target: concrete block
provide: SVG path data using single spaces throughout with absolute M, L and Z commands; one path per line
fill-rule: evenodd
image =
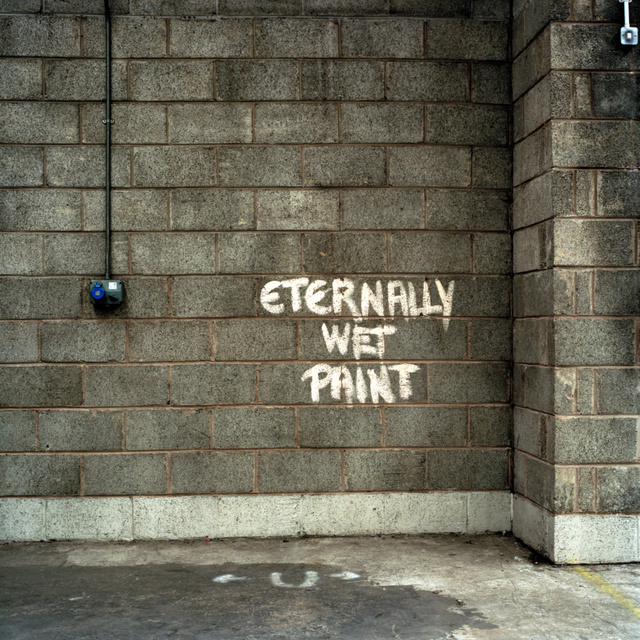
M 100 0 L 47 0 L 46 7 L 46 12 L 69 14 L 77 13 L 84 14 L 96 14 L 100 15 L 104 12 L 104 7 Z M 119 14 L 129 14 L 129 5 L 128 0 L 113 0 L 110 4 L 110 11 L 112 15 Z
M 499 146 L 507 144 L 508 130 L 508 108 L 499 106 L 463 105 L 428 105 L 426 113 L 426 141 L 431 143 L 450 144 L 485 145 Z
M 511 187 L 512 149 L 490 148 L 474 148 L 473 153 L 472 165 L 473 167 L 473 186 L 477 188 L 500 188 L 505 189 Z
M 42 6 L 42 0 L 4 0 L 0 6 L 3 13 L 40 13 Z
M 112 108 L 112 118 L 114 122 L 111 135 L 113 144 L 124 143 L 130 144 L 167 143 L 167 118 L 165 105 L 149 103 L 115 103 Z M 105 127 L 103 120 L 105 116 L 103 103 L 82 105 L 82 141 L 86 143 L 97 143 L 104 144 L 105 138 Z
M 544 364 L 549 364 L 546 351 L 547 347 L 548 324 L 546 320 L 537 320 L 515 319 L 513 327 L 513 343 L 514 361 L 521 363 Z
M 80 55 L 80 22 L 72 17 L 46 16 L 14 16 L 0 16 L 0 32 L 4 33 L 0 47 L 0 55 L 4 57 L 16 56 L 43 57 L 76 57 Z
M 131 0 L 131 13 L 143 15 L 158 15 L 162 16 L 171 15 L 184 15 L 195 16 L 199 15 L 210 16 L 215 14 L 217 4 L 216 0 L 175 0 Z
M 235 147 L 221 147 L 219 152 L 220 158 L 220 186 L 301 186 L 302 182 L 300 149 L 292 146 L 239 146 Z
M 419 490 L 425 487 L 425 453 L 421 451 L 360 451 L 345 451 L 344 456 L 344 478 L 346 491 L 366 491 L 379 490 L 386 491 Z
M 357 103 L 341 104 L 341 140 L 350 143 L 378 143 L 393 142 L 400 143 L 423 142 L 424 110 L 422 105 L 386 103 L 379 104 Z
M 598 172 L 597 183 L 597 208 L 599 216 L 622 217 L 640 217 L 640 184 L 637 171 L 604 171 Z
M 545 28 L 524 50 L 513 62 L 512 83 L 512 96 L 514 101 L 549 73 L 552 67 L 551 62 L 551 45 L 550 28 Z M 555 64 L 553 68 L 568 68 Z
M 619 7 L 603 0 L 595 0 L 593 4 L 593 20 L 598 21 L 616 22 L 619 20 L 621 12 Z M 632 23 L 633 24 L 637 23 L 640 16 L 640 10 L 637 5 L 630 5 L 630 15 Z
M 505 447 L 511 444 L 512 417 L 510 407 L 501 406 L 492 406 L 479 407 L 470 407 L 469 414 L 470 443 L 472 447 Z
M 550 553 L 553 546 L 553 516 L 534 503 L 519 495 L 515 495 L 513 503 L 513 531 L 515 536 L 539 552 Z
M 45 501 L 37 499 L 2 499 L 0 503 L 0 540 L 8 542 L 15 541 L 27 542 L 44 540 L 46 536 L 45 531 Z
M 510 68 L 506 65 L 501 65 L 482 63 L 473 64 L 471 85 L 472 89 L 472 101 L 476 103 L 503 104 L 510 104 Z
M 44 66 L 46 81 L 45 88 L 47 100 L 72 101 L 85 101 L 105 100 L 105 65 L 103 60 L 53 59 L 47 61 Z M 117 100 L 126 100 L 128 95 L 126 61 L 112 60 L 112 79 L 111 83 L 112 99 Z M 104 118 L 104 105 L 101 105 L 102 111 Z
M 468 97 L 467 80 L 467 65 L 459 63 L 411 61 L 388 62 L 387 97 L 391 100 L 442 101 L 466 101 Z
M 316 230 L 339 229 L 339 204 L 340 199 L 338 191 L 322 190 L 262 190 L 257 192 L 257 228 L 269 230 L 296 230 L 305 229 Z
M 168 233 L 164 234 L 136 234 L 131 237 L 131 264 L 134 274 L 158 275 L 163 274 L 208 274 L 215 273 L 216 235 L 208 233 Z
M 125 302 L 116 309 L 101 310 L 99 307 L 95 307 L 89 300 L 89 282 L 85 280 L 85 305 L 84 312 L 86 317 L 91 318 L 135 318 L 166 317 L 169 312 L 168 286 L 166 278 L 136 277 L 122 277 L 126 293 Z
M 85 401 L 88 406 L 144 406 L 169 404 L 169 384 L 168 367 L 164 366 L 86 366 L 85 371 Z
M 385 446 L 396 447 L 461 447 L 467 444 L 467 409 L 462 407 L 386 407 L 384 411 L 385 417 Z
M 4 146 L 0 155 L 0 187 L 27 187 L 42 186 L 44 182 L 43 155 L 43 149 L 38 147 Z
M 527 411 L 519 407 L 514 407 L 514 445 L 515 449 L 528 453 L 535 456 L 540 456 L 540 439 L 541 435 L 540 428 L 540 414 L 531 411 Z
M 223 234 L 219 239 L 220 273 L 298 273 L 301 269 L 300 240 L 298 234 L 254 233 L 244 234 Z
M 512 525 L 512 494 L 508 492 L 494 492 L 486 493 L 473 492 L 468 494 L 467 503 L 468 512 L 466 532 L 472 534 L 476 533 L 497 532 L 503 533 L 511 531 Z
M 80 366 L 8 366 L 0 370 L 0 407 L 48 407 L 76 406 L 82 404 L 82 371 Z
M 307 448 L 367 447 L 380 447 L 382 443 L 382 435 L 383 429 L 380 408 L 364 408 L 346 407 L 336 408 L 310 407 L 300 409 L 299 416 L 299 432 L 300 446 Z
M 627 368 L 623 369 L 596 369 L 596 393 L 598 400 L 598 413 L 609 414 L 636 414 L 640 412 L 640 370 L 636 368 Z
M 394 186 L 457 187 L 465 187 L 470 186 L 471 176 L 471 155 L 470 150 L 462 148 L 431 146 L 402 146 L 390 148 L 389 156 L 389 183 Z
M 382 272 L 386 271 L 387 257 L 387 245 L 385 233 L 341 233 L 333 235 L 332 242 L 333 250 L 332 254 L 333 272 L 338 273 Z
M 302 376 L 314 365 L 308 363 L 285 363 L 281 364 L 262 364 L 259 368 L 258 399 L 260 403 L 272 405 L 312 404 L 310 384 L 307 379 L 302 380 Z M 338 401 L 330 397 L 330 389 L 325 389 L 320 392 L 320 399 L 323 404 L 334 404 Z
M 452 364 L 438 363 L 429 365 L 429 396 L 430 402 L 445 403 L 468 403 L 509 402 L 509 391 L 507 382 L 508 374 L 508 367 L 504 364 L 466 364 L 458 363 Z
M 205 409 L 189 409 L 183 410 L 165 409 L 155 410 L 135 410 L 126 412 L 126 450 L 164 450 L 197 449 L 210 448 L 210 411 Z
M 577 494 L 577 507 L 579 511 L 594 511 L 596 504 L 596 469 L 587 467 L 578 467 Z
M 340 451 L 303 451 L 283 452 L 258 452 L 257 474 L 258 491 L 262 493 L 283 493 L 306 492 L 340 491 L 340 480 L 341 472 Z
M 292 408 L 237 408 L 215 409 L 213 416 L 213 448 L 236 449 L 291 448 L 296 446 L 296 422 L 295 413 Z
M 572 414 L 574 401 L 576 384 L 575 371 L 570 369 L 555 369 L 548 367 L 531 366 L 523 367 L 524 373 L 524 382 L 526 389 L 526 401 L 523 406 L 548 413 Z
M 80 192 L 72 191 L 38 190 L 2 190 L 0 194 L 0 231 L 38 231 L 42 230 L 63 231 L 79 231 L 81 227 L 81 213 L 82 205 Z
M 390 13 L 393 15 L 404 15 L 422 17 L 442 18 L 453 17 L 463 17 L 467 18 L 471 17 L 471 2 L 467 0 L 440 1 L 424 3 L 419 0 L 391 0 L 390 5 Z
M 54 540 L 65 540 L 120 541 L 133 539 L 132 504 L 131 499 L 127 498 L 94 499 L 90 498 L 76 498 L 74 499 L 48 500 L 46 508 L 46 538 Z
M 577 412 L 581 414 L 586 414 L 591 415 L 595 413 L 595 371 L 590 369 L 578 369 L 577 374 Z
M 474 234 L 473 241 L 474 245 L 473 264 L 475 273 L 490 274 L 510 274 L 512 270 L 512 241 L 510 235 L 505 233 L 501 234 L 493 233 Z
M 168 195 L 166 191 L 138 189 L 134 190 L 114 190 L 111 194 L 111 230 L 116 231 L 162 231 L 167 229 L 168 220 Z M 84 229 L 91 231 L 104 231 L 105 206 L 104 191 L 88 191 L 83 194 L 85 208 L 84 215 Z
M 584 73 L 573 74 L 573 98 L 574 102 L 573 107 L 573 115 L 578 118 L 586 118 L 591 117 L 591 106 L 592 102 L 591 89 L 591 79 L 590 74 Z
M 395 189 L 375 190 L 360 189 L 341 191 L 344 229 L 417 229 L 424 228 L 425 222 L 425 210 L 424 197 L 421 190 L 405 190 Z
M 301 98 L 307 100 L 330 101 L 347 100 L 382 100 L 385 94 L 383 62 L 374 61 L 361 61 L 355 60 L 341 61 L 324 60 L 320 61 L 301 61 Z
M 124 361 L 125 357 L 126 328 L 123 322 L 91 322 L 64 321 L 60 322 L 46 322 L 41 325 L 41 336 L 42 362 L 111 362 Z
M 426 232 L 419 233 L 413 232 L 397 232 L 390 235 L 389 256 L 389 267 L 392 272 L 411 273 L 427 272 L 463 273 L 471 271 L 471 242 L 470 235 L 465 233 L 450 234 Z
M 167 458 L 165 454 L 114 454 L 84 456 L 83 460 L 84 482 L 85 495 L 121 495 L 162 494 L 167 493 Z
M 508 219 L 509 199 L 506 193 L 491 191 L 471 190 L 428 190 L 427 195 L 427 225 L 429 229 L 463 230 L 506 231 L 508 227 Z
M 419 21 L 401 18 L 389 18 L 368 20 L 355 18 L 342 20 L 342 55 L 346 57 L 383 58 L 420 58 L 423 54 L 423 24 Z
M 78 493 L 80 489 L 80 457 L 68 455 L 24 454 L 22 455 L 0 456 L 0 492 L 4 496 L 73 495 Z
M 129 343 L 129 359 L 133 362 L 210 360 L 212 351 L 210 322 L 202 321 L 183 321 L 168 320 L 164 321 L 141 321 L 129 323 L 128 339 Z
M 165 19 L 145 17 L 115 16 L 112 19 L 112 54 L 114 58 L 158 58 L 167 56 L 167 31 Z M 84 56 L 96 58 L 105 56 L 104 28 L 104 20 L 103 16 L 85 18 L 83 33 L 83 42 Z
M 79 279 L 69 278 L 0 278 L 0 318 L 5 319 L 71 318 L 79 317 L 81 313 L 81 283 Z
M 254 199 L 252 190 L 235 190 L 199 189 L 193 190 L 186 189 L 171 191 L 171 230 L 196 230 L 200 231 L 253 229 L 255 225 L 254 220 Z
M 451 320 L 446 329 L 440 318 L 427 318 L 418 317 L 402 319 L 394 323 L 388 320 L 385 321 L 385 326 L 394 326 L 396 330 L 395 334 L 388 336 L 385 342 L 385 357 L 396 360 L 409 359 L 442 360 L 455 360 L 464 358 L 467 354 L 467 330 L 466 321 L 458 320 Z
M 104 147 L 100 146 L 61 146 L 47 147 L 47 184 L 52 187 L 61 187 L 104 188 L 105 174 Z M 112 149 L 112 187 L 130 186 L 130 151 L 128 147 L 117 146 Z
M 304 150 L 305 185 L 310 186 L 330 187 L 345 186 L 385 186 L 387 181 L 386 172 L 386 156 L 384 147 L 362 146 L 344 146 L 335 147 L 309 147 Z
M 366 15 L 371 16 L 388 14 L 389 10 L 388 3 L 384 0 L 307 0 L 304 5 L 304 12 L 306 15 L 327 16 L 348 16 L 353 15 L 362 16 Z
M 221 0 L 218 4 L 218 11 L 219 15 L 245 15 L 249 16 L 264 15 L 298 15 L 302 13 L 302 5 L 301 0 Z
M 519 317 L 530 316 L 563 315 L 572 315 L 574 308 L 574 273 L 561 270 L 548 270 L 514 277 L 514 305 L 515 315 Z
M 545 126 L 515 145 L 513 151 L 513 173 L 514 187 L 549 170 L 556 163 L 552 157 L 552 147 L 551 124 Z
M 170 43 L 170 53 L 172 57 L 193 58 L 231 58 L 235 57 L 246 58 L 252 56 L 252 27 L 251 20 L 243 19 L 192 20 L 186 19 L 175 19 L 170 21 L 171 38 Z
M 311 19 L 289 20 L 281 18 L 267 18 L 255 21 L 255 56 L 261 58 L 329 58 L 338 57 L 338 21 L 327 19 Z
M 521 100 L 522 106 L 522 129 L 515 132 L 516 139 L 529 135 L 552 118 L 569 118 L 573 115 L 571 109 L 572 99 L 576 105 L 579 97 L 572 98 L 572 74 L 559 72 L 550 72 L 528 91 Z
M 82 234 L 56 234 L 46 235 L 44 239 L 44 271 L 46 275 L 83 274 L 95 276 L 104 270 L 104 252 L 105 248 L 104 235 L 98 234 L 80 233 Z M 127 273 L 128 269 L 128 247 L 122 242 L 123 238 L 114 236 L 111 249 L 113 272 L 117 274 Z
M 192 365 L 172 365 L 172 403 L 178 405 L 250 404 L 255 400 L 255 366 L 248 364 L 196 364 Z
M 605 467 L 598 469 L 597 482 L 597 508 L 599 512 L 620 513 L 637 513 L 640 509 L 640 467 Z
M 484 319 L 482 320 L 472 320 L 469 325 L 469 355 L 472 360 L 499 360 L 510 361 L 512 352 L 512 327 L 511 322 L 505 319 Z
M 295 359 L 297 355 L 296 351 L 297 329 L 295 321 L 282 319 L 268 319 L 219 320 L 215 322 L 214 329 L 216 350 L 215 357 L 217 361 L 268 360 L 282 360 Z
M 7 275 L 37 275 L 42 274 L 43 268 L 42 248 L 43 242 L 41 234 L 21 233 L 13 233 L 0 235 L 0 274 Z
M 514 193 L 513 211 L 514 227 L 519 228 L 535 224 L 553 217 L 568 216 L 573 214 L 574 208 L 574 185 L 573 172 L 564 170 L 552 170 L 530 181 L 515 188 Z
M 39 416 L 39 441 L 40 449 L 44 451 L 117 451 L 122 449 L 123 441 L 123 416 L 121 411 L 40 411 Z
M 254 301 L 255 296 L 253 279 L 233 277 L 178 277 L 173 280 L 172 291 L 172 314 L 177 317 L 238 317 L 255 315 Z
M 458 449 L 448 450 L 429 450 L 427 458 L 427 480 L 429 489 L 442 490 L 453 490 L 494 491 L 505 490 L 509 489 L 509 451 L 485 449 L 469 450 Z
M 256 141 L 260 143 L 329 143 L 338 141 L 338 110 L 336 105 L 304 103 L 305 104 L 273 104 L 257 105 L 255 109 L 255 131 Z
M 251 105 L 245 104 L 181 104 L 169 105 L 168 110 L 169 142 L 174 143 L 212 144 L 217 143 L 246 143 L 252 141 L 252 122 Z
M 453 300 L 452 315 L 457 316 L 502 317 L 508 317 L 510 306 L 510 296 L 509 279 L 505 278 L 485 277 L 456 277 L 455 281 L 456 293 Z M 450 283 L 445 279 L 440 280 L 446 288 Z
M 217 182 L 217 153 L 215 147 L 197 146 L 192 147 L 180 146 L 156 146 L 154 147 L 134 147 L 133 152 L 133 185 L 137 187 L 186 187 L 215 186 Z
M 473 20 L 435 20 L 427 23 L 426 52 L 429 58 L 444 59 L 506 61 L 509 53 L 508 42 L 508 24 L 500 22 Z M 455 38 L 450 37 L 452 33 L 456 34 Z
M 40 99 L 42 96 L 42 65 L 40 60 L 4 59 L 0 61 L 0 73 L 3 78 L 3 84 L 0 88 L 0 99 L 5 100 L 29 100 Z
M 24 452 L 36 450 L 36 416 L 35 412 L 25 411 L 4 411 L 0 413 L 0 451 L 5 452 L 13 451 Z
M 217 61 L 215 65 L 216 87 L 216 99 L 233 101 L 240 100 L 253 100 L 257 101 L 270 100 L 293 100 L 297 99 L 298 81 L 298 65 L 296 61 L 280 60 L 263 60 L 259 61 L 244 60 L 240 61 Z
M 212 100 L 213 95 L 213 79 L 211 62 L 196 60 L 155 60 L 153 61 L 133 61 L 129 63 L 130 98 L 133 100 L 150 101 Z
M 248 493 L 252 491 L 254 484 L 254 454 L 250 452 L 191 452 L 171 454 L 171 465 L 172 493 Z
M 554 494 L 554 470 L 553 466 L 534 458 L 523 456 L 524 468 L 523 476 L 525 485 L 524 492 L 525 496 L 534 502 L 551 511 L 556 512 L 557 506 Z
M 316 273 L 320 274 L 331 273 L 333 269 L 332 263 L 333 259 L 332 238 L 332 234 L 303 234 L 302 238 L 303 258 L 303 266 L 305 273 Z

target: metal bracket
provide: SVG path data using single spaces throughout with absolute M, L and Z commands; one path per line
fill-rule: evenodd
M 111 124 L 115 124 L 115 121 L 111 119 L 112 120 L 103 119 L 102 122 L 104 124 L 110 123 Z
M 630 10 L 629 5 L 632 0 L 620 0 L 618 1 L 624 4 L 624 11 L 625 25 L 621 28 L 620 37 L 621 44 L 626 45 L 638 45 L 638 27 L 631 27 L 630 20 Z

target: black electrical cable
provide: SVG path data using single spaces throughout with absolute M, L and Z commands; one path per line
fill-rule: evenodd
M 110 280 L 111 223 L 111 126 L 112 122 L 111 117 L 111 18 L 109 6 L 109 0 L 104 0 L 105 14 L 105 45 L 106 81 L 106 115 L 104 123 L 106 125 L 105 136 L 106 141 L 105 158 L 105 232 L 105 279 Z

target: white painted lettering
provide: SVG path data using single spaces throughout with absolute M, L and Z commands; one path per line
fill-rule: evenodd
M 389 366 L 390 370 L 398 373 L 399 377 L 399 395 L 402 400 L 408 400 L 412 395 L 412 390 L 410 378 L 410 375 L 420 370 L 419 366 L 411 364 L 400 364 L 396 365 Z
M 354 356 L 358 361 L 364 355 L 370 355 L 382 359 L 385 351 L 385 346 L 384 335 L 394 335 L 397 329 L 393 326 L 386 326 L 388 327 L 379 326 L 372 328 L 368 328 L 360 326 L 355 326 L 353 333 L 353 348 Z M 377 337 L 377 344 L 371 344 L 371 336 Z
M 373 369 L 368 369 L 367 372 L 370 383 L 370 391 L 373 404 L 374 403 L 378 403 L 380 397 L 382 397 L 383 401 L 389 403 L 394 403 L 396 399 L 392 391 L 387 367 L 381 364 L 379 376 Z
M 366 282 L 363 283 L 361 291 L 361 310 L 362 316 L 369 316 L 369 306 L 380 316 L 384 316 L 384 300 L 382 284 L 380 280 L 377 280 L 375 286 L 376 288 L 375 295 Z
M 407 293 L 403 283 L 399 280 L 389 281 L 387 286 L 388 292 L 387 290 L 389 313 L 390 317 L 395 315 L 395 308 L 399 303 L 401 310 L 401 315 L 408 316 L 409 312 Z
M 451 315 L 454 290 L 455 286 L 455 281 L 450 282 L 446 290 L 440 281 L 436 278 L 436 286 L 443 304 L 443 314 L 445 317 L 443 323 L 445 330 L 448 329 L 450 320 L 446 319 Z
M 344 302 L 353 316 L 359 317 L 360 313 L 356 304 L 353 299 L 353 295 L 355 288 L 353 281 L 345 278 L 343 279 L 334 279 L 332 284 L 333 290 L 333 309 L 335 314 L 342 315 L 342 303 Z
M 281 286 L 282 284 L 283 289 L 289 288 L 291 289 L 292 303 L 292 310 L 295 312 L 299 311 L 302 307 L 302 300 L 300 291 L 303 287 L 307 287 L 309 283 L 309 279 L 305 277 L 292 279 L 282 281 Z
M 264 286 L 261 291 L 260 298 L 261 303 L 265 310 L 273 314 L 280 314 L 284 312 L 285 307 L 283 303 L 277 303 L 280 299 L 280 294 L 275 290 L 281 287 L 281 281 L 271 281 Z
M 310 284 L 305 293 L 305 302 L 310 312 L 320 315 L 327 315 L 331 313 L 331 307 L 318 304 L 325 296 L 327 292 L 327 289 L 322 289 L 327 283 L 323 280 L 315 280 Z

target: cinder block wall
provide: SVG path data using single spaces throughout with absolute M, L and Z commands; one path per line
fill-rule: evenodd
M 510 389 L 511 321 L 509 1 L 192 1 L 113 0 L 113 275 L 125 281 L 127 302 L 117 311 L 97 312 L 89 300 L 88 281 L 104 272 L 104 24 L 101 0 L 1 2 L 0 203 L 0 440 L 0 531 L 5 539 L 172 537 L 206 535 L 502 530 L 510 527 Z
M 637 515 L 640 511 L 638 419 L 640 403 L 638 356 L 638 322 L 640 279 L 638 266 L 637 219 L 640 215 L 640 146 L 638 85 L 640 65 L 639 49 L 618 44 L 623 7 L 617 2 L 558 1 L 550 3 L 522 2 L 514 3 L 513 45 L 514 151 L 514 317 L 515 493 L 514 532 L 558 562 L 610 562 L 639 560 Z M 640 17 L 638 2 L 632 4 L 632 19 L 635 25 Z

